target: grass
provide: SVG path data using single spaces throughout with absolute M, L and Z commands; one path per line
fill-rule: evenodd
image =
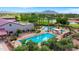
M 0 13 L 0 17 L 3 18 L 16 18 L 14 17 L 20 14 L 15 13 L 6 13 L 4 14 L 3 12 L 1 15 Z
M 51 19 L 48 23 L 48 20 L 43 20 L 45 21 L 40 21 L 39 23 L 39 21 L 36 23 L 43 25 L 48 25 L 50 22 L 50 24 L 54 24 L 55 22 L 52 20 Z
M 79 28 L 79 24 L 70 24 L 69 26 L 73 27 L 74 28 Z

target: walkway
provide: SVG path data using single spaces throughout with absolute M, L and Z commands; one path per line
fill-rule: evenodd
M 0 40 L 0 51 L 9 51 L 9 50 L 4 41 L 2 40 Z

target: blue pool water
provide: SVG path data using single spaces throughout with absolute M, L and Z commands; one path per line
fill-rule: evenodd
M 27 40 L 31 40 L 36 43 L 40 43 L 47 40 L 51 38 L 54 38 L 56 35 L 48 33 L 44 33 L 46 34 L 43 34 L 35 36 L 28 38 L 26 38 L 26 42 Z
M 69 23 L 72 24 L 76 24 L 78 23 L 72 22 Z
M 45 26 L 41 29 L 46 31 L 50 30 L 53 30 L 58 29 L 56 27 L 52 26 Z M 62 33 L 66 31 L 62 29 L 61 31 Z

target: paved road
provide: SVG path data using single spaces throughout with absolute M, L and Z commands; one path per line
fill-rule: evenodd
M 0 40 L 0 51 L 9 51 L 8 47 L 6 45 L 3 40 Z

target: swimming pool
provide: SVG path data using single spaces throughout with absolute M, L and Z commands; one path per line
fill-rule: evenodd
M 76 24 L 78 23 L 72 22 L 69 23 L 72 24 Z
M 48 31 L 49 30 L 56 30 L 57 28 L 53 26 L 46 26 L 42 27 L 42 30 Z M 66 31 L 62 29 L 61 30 L 62 33 Z
M 56 37 L 56 35 L 55 34 L 45 33 L 46 34 L 42 34 L 35 36 L 28 38 L 26 38 L 26 41 L 31 40 L 36 43 L 40 43 L 49 39 L 52 38 Z

